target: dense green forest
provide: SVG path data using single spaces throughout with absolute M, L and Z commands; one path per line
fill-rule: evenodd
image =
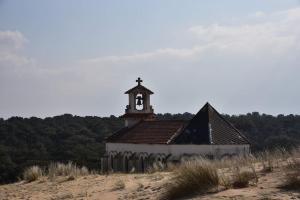
M 106 117 L 82 117 L 66 114 L 61 116 L 50 117 L 43 119 L 33 117 L 29 118 L 13 117 L 6 120 L 0 118 L 0 183 L 15 181 L 21 174 L 24 168 L 33 164 L 46 165 L 50 162 L 55 161 L 72 161 L 79 165 L 84 165 L 92 169 L 99 169 L 99 161 L 101 156 L 104 152 L 104 146 L 103 142 L 104 138 L 121 128 L 124 124 L 123 120 L 114 116 Z M 233 116 L 223 115 L 225 117 L 248 137 L 252 144 L 252 151 L 256 151 L 278 147 L 292 148 L 300 144 L 300 115 L 283 115 L 273 116 L 254 112 L 244 115 Z M 158 114 L 157 118 L 162 120 L 179 119 L 189 120 L 194 116 L 189 113 L 182 114 Z

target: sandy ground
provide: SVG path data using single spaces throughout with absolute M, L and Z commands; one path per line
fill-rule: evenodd
M 170 180 L 171 174 L 168 172 L 158 172 L 153 174 L 115 174 L 106 176 L 102 175 L 93 175 L 77 178 L 74 180 L 68 180 L 67 177 L 60 177 L 53 181 L 49 180 L 45 177 L 37 181 L 29 183 L 22 181 L 17 183 L 0 186 L 0 199 L 3 200 L 20 199 L 41 200 L 45 199 L 54 200 L 69 199 L 96 200 L 112 200 L 135 199 L 141 200 L 144 199 L 152 200 L 157 199 L 163 190 L 163 185 Z M 284 178 L 284 173 L 282 169 L 276 169 L 271 173 L 259 173 L 259 179 L 258 184 L 242 189 L 231 189 L 220 191 L 216 193 L 208 194 L 201 196 L 196 196 L 185 199 L 210 200 L 208 199 L 237 200 L 242 199 L 267 200 L 271 199 L 275 200 L 296 199 L 300 199 L 300 193 L 298 192 L 285 191 L 277 188 L 282 183 Z

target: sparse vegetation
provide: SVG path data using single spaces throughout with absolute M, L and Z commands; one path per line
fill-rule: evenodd
M 281 148 L 274 151 L 265 151 L 257 156 L 258 157 L 252 155 L 230 158 L 218 160 L 219 159 L 212 160 L 201 158 L 188 161 L 182 164 L 174 170 L 174 177 L 167 186 L 166 192 L 162 195 L 164 199 L 173 199 L 196 193 L 205 193 L 220 185 L 226 188 L 242 188 L 247 187 L 251 184 L 253 186 L 257 185 L 258 181 L 258 175 L 255 168 L 262 165 L 264 173 L 269 169 L 271 173 L 275 167 L 279 167 L 279 162 L 287 162 L 288 159 L 292 159 L 291 154 Z
M 42 176 L 43 176 L 43 172 L 41 168 L 38 166 L 32 166 L 30 167 L 25 169 L 24 173 L 23 174 L 23 178 L 28 182 L 36 181 L 37 180 Z
M 274 190 L 278 191 L 278 187 L 285 190 L 293 190 L 285 194 L 294 194 L 298 194 L 300 186 L 300 165 L 299 154 L 292 154 L 282 150 L 275 150 L 277 151 L 264 152 L 257 156 L 228 157 L 225 159 L 210 159 L 193 157 L 180 164 L 172 165 L 167 164 L 163 172 L 161 168 L 153 168 L 153 174 L 130 174 L 122 181 L 118 173 L 104 178 L 108 180 L 106 192 L 111 192 L 115 194 L 123 194 L 122 198 L 127 199 L 135 199 L 147 193 L 148 197 L 152 195 L 153 199 L 179 199 L 198 194 L 207 195 L 218 195 L 217 192 L 229 189 L 237 189 L 251 186 L 251 189 L 243 189 L 243 191 L 252 190 L 270 189 L 268 184 Z M 78 176 L 91 174 L 85 167 L 80 167 L 70 162 L 66 164 L 60 163 L 53 163 L 48 168 L 46 167 L 44 173 L 36 173 L 51 177 L 63 177 L 52 181 L 60 184 L 65 182 L 74 180 Z M 76 180 L 76 183 L 86 182 L 84 180 L 94 177 L 98 183 L 99 177 L 95 176 L 91 176 Z M 269 174 L 262 173 L 261 169 L 265 169 L 271 165 L 273 169 Z M 256 199 L 268 199 L 271 194 L 269 191 L 266 195 L 258 195 Z M 38 166 L 34 166 L 28 169 L 29 172 L 36 171 Z M 46 182 L 48 178 L 41 178 L 38 183 Z M 36 178 L 29 179 L 26 181 L 33 181 L 39 179 L 41 175 Z M 284 182 L 280 184 L 281 179 L 285 176 Z M 127 181 L 139 181 L 132 184 Z M 134 184 L 136 184 L 135 190 L 132 190 Z M 261 163 L 265 162 L 265 167 Z

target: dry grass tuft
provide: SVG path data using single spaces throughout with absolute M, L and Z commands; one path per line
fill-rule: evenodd
M 198 159 L 200 160 L 188 161 L 182 164 L 178 169 L 174 171 L 176 176 L 170 182 L 170 184 L 166 185 L 166 192 L 162 195 L 162 199 L 174 199 L 184 197 L 184 196 L 199 193 L 204 193 L 218 186 L 219 182 L 219 178 L 218 175 L 217 170 L 213 164 L 203 159 Z
M 273 171 L 274 166 L 274 162 L 275 158 L 274 159 L 274 154 L 270 153 L 272 152 L 266 151 L 264 151 L 258 154 L 258 159 L 261 163 L 263 167 L 262 172 L 268 173 Z
M 37 180 L 42 176 L 43 176 L 43 172 L 41 168 L 38 166 L 32 166 L 26 169 L 25 170 L 23 174 L 24 181 L 25 179 L 27 182 L 31 182 Z
M 24 180 L 28 181 L 29 182 L 37 180 L 39 177 L 44 176 L 48 176 L 49 179 L 52 180 L 59 176 L 64 176 L 68 177 L 68 180 L 74 180 L 76 177 L 81 176 L 89 175 L 90 174 L 89 170 L 85 167 L 80 167 L 70 162 L 66 164 L 60 163 L 52 163 L 48 166 L 48 170 L 44 171 L 38 166 L 32 166 L 28 168 L 24 171 L 23 176 Z
M 112 189 L 110 190 L 112 191 L 123 190 L 125 187 L 125 183 L 121 180 L 119 180 L 114 183 L 116 184 L 114 184 Z

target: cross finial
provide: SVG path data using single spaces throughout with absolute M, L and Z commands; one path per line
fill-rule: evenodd
M 140 79 L 142 78 L 138 77 L 139 78 L 135 81 L 139 84 L 137 85 L 141 85 L 141 81 L 142 82 L 144 81 Z

